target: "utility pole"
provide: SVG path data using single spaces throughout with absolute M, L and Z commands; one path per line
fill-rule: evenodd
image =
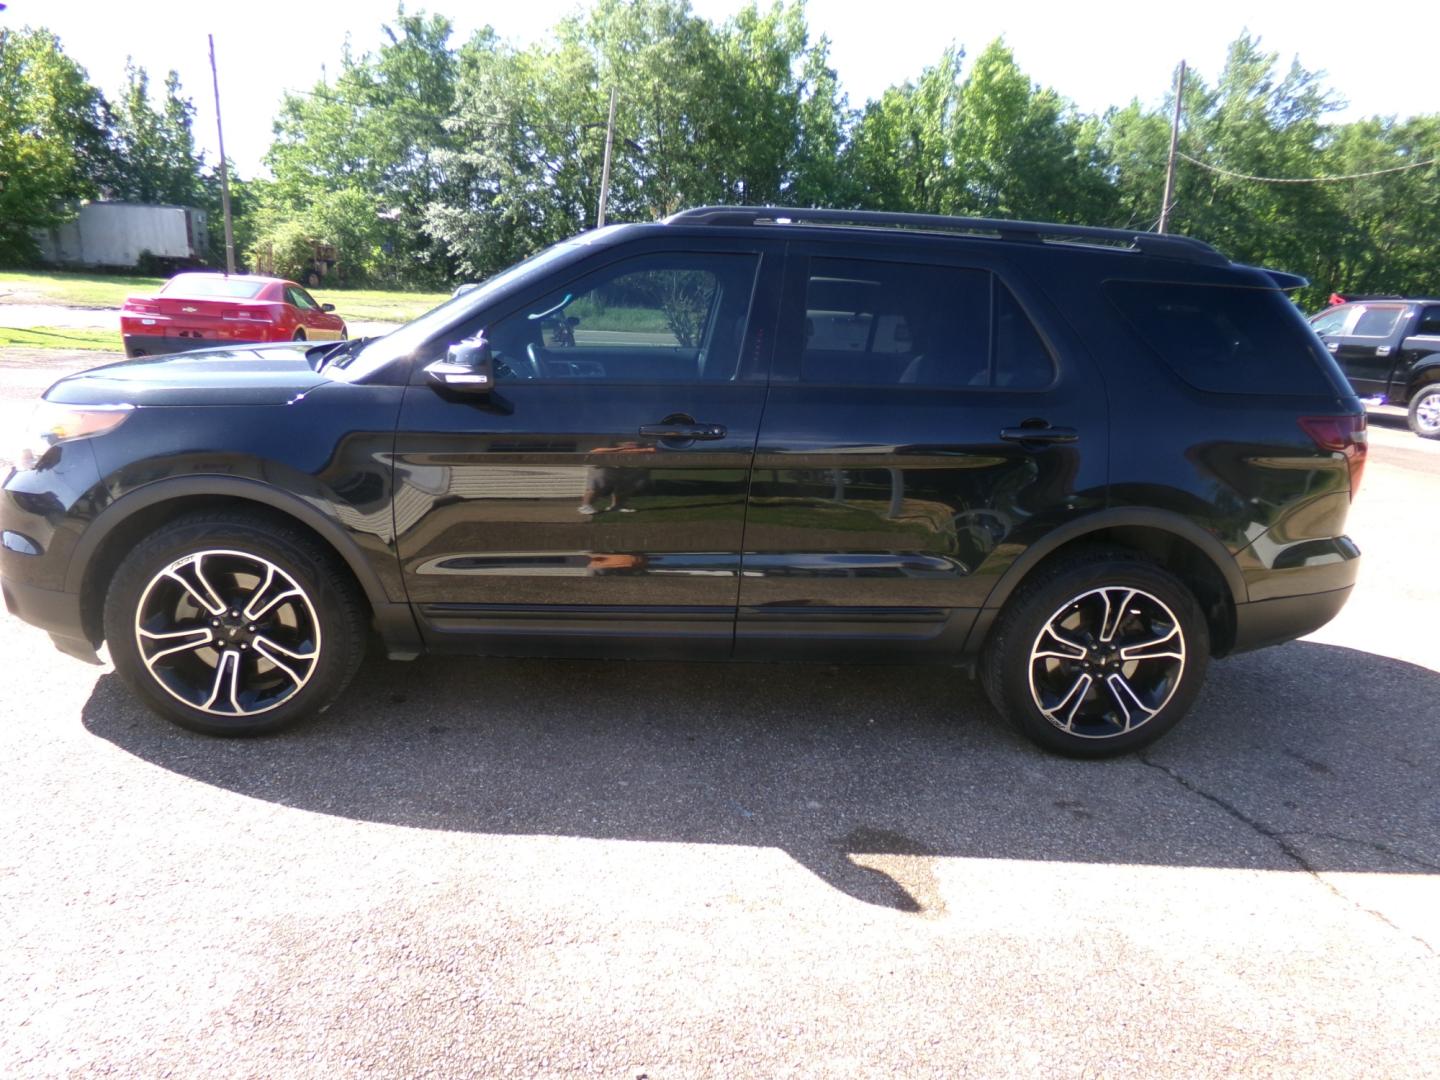
M 1167 232 L 1168 221 L 1174 193 L 1174 183 L 1184 86 L 1186 73 L 1186 62 L 1182 59 L 1178 69 L 1175 92 L 1175 106 L 1161 213 L 1158 226 L 1158 233 L 1163 234 Z
M 611 86 L 605 148 L 597 217 L 597 228 L 603 227 L 605 223 L 610 177 L 613 145 L 616 117 L 617 95 L 616 87 Z
M 214 90 L 222 185 L 222 212 L 223 210 L 227 274 L 236 274 L 236 269 L 227 163 L 225 153 L 223 138 L 223 131 L 213 35 L 207 35 L 209 40 L 209 54 Z

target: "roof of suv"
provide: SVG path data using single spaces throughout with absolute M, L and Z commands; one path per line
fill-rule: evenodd
M 769 226 L 897 232 L 958 237 L 1033 245 L 1051 245 L 1100 251 L 1127 252 L 1210 267 L 1241 268 L 1212 246 L 1192 237 L 1125 229 L 1016 220 L 875 211 L 764 206 L 703 206 L 676 213 L 664 219 L 664 225 L 734 227 Z M 1299 275 L 1267 268 L 1263 270 L 1280 290 L 1289 291 L 1309 285 L 1308 280 Z
M 927 214 L 806 208 L 705 206 L 683 211 L 666 218 L 664 224 L 732 226 L 757 225 L 810 225 L 872 229 L 877 228 L 926 233 L 944 233 L 1027 243 L 1084 243 L 1106 247 L 1130 247 L 1149 255 L 1219 266 L 1231 266 L 1231 261 L 1207 243 L 1188 237 L 1121 229 L 1051 223 Z

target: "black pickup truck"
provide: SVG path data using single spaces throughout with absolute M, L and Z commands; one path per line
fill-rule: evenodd
M 1310 322 L 1342 369 L 1358 396 L 1368 404 L 1386 404 L 1407 407 L 1410 430 L 1425 438 L 1440 438 L 1440 299 L 1385 298 L 1358 300 L 1337 305 L 1311 317 Z

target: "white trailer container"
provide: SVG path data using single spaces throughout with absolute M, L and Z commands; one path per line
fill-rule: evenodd
M 56 265 L 131 268 L 138 266 L 142 252 L 147 251 L 156 258 L 178 266 L 201 262 L 207 250 L 206 213 L 196 208 L 115 202 L 91 202 L 82 206 L 76 219 L 63 225 L 35 232 L 43 261 Z

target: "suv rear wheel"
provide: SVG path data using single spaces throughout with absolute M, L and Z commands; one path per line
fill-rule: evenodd
M 347 572 L 336 564 L 332 554 L 299 530 L 265 518 L 237 512 L 219 512 L 182 517 L 139 543 L 120 564 L 105 598 L 104 629 L 116 671 L 143 700 L 180 726 L 213 735 L 253 735 L 276 730 L 325 709 L 354 677 L 363 655 L 367 632 L 362 599 Z
M 1105 549 L 1068 558 L 1040 571 L 1010 599 L 987 643 L 981 666 L 982 684 L 995 707 L 1018 730 L 1043 747 L 1073 757 L 1103 757 L 1135 750 L 1159 738 L 1182 718 L 1198 693 L 1209 654 L 1208 628 L 1192 593 L 1169 572 L 1126 551 Z

